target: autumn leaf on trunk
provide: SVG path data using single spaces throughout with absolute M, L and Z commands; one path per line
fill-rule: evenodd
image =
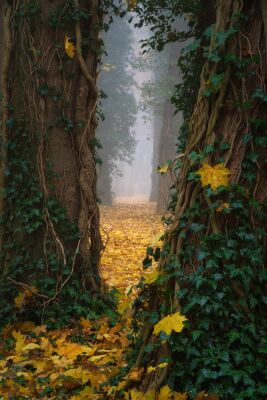
M 212 190 L 216 190 L 219 186 L 228 186 L 229 184 L 229 180 L 230 170 L 225 167 L 223 163 L 218 164 L 213 167 L 210 165 L 206 163 L 204 163 L 202 168 L 200 168 L 197 172 L 197 173 L 201 178 L 202 186 L 206 186 L 210 185 L 212 189 Z
M 161 320 L 154 326 L 154 330 L 153 333 L 156 334 L 160 333 L 162 331 L 168 335 L 170 335 L 172 331 L 174 331 L 178 333 L 182 331 L 184 327 L 184 322 L 188 319 L 182 315 L 178 312 L 167 316 Z
M 70 38 L 66 36 L 65 38 L 64 47 L 65 45 L 65 50 L 67 54 L 70 58 L 73 58 L 75 55 L 76 49 L 73 43 L 71 41 L 70 43 Z

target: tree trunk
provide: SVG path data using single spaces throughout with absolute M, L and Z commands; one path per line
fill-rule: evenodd
M 99 232 L 99 213 L 96 201 L 96 173 L 94 155 L 95 117 L 98 94 L 96 86 L 96 77 L 99 58 L 99 46 L 98 35 L 101 23 L 100 2 L 96 0 L 88 2 L 84 0 L 71 2 L 62 0 L 29 2 L 29 1 L 2 1 L 1 8 L 1 35 L 0 40 L 1 56 L 1 132 L 2 140 L 1 199 L 2 237 L 1 250 L 2 282 L 9 291 L 3 290 L 2 302 L 13 302 L 15 293 L 23 293 L 24 301 L 17 305 L 19 312 L 43 306 L 43 311 L 54 304 L 63 304 L 70 295 L 74 296 L 79 304 L 81 292 L 96 293 L 100 290 L 100 279 L 98 267 L 101 244 Z M 76 53 L 68 55 L 63 47 L 66 36 L 76 46 Z M 4 314 L 12 310 L 12 304 L 4 308 Z M 84 296 L 84 304 L 88 304 L 89 296 Z M 13 294 L 10 290 L 10 285 L 17 290 Z M 75 313 L 73 309 L 69 306 L 70 313 Z
M 267 196 L 266 139 L 266 91 L 267 77 L 265 25 L 260 1 L 243 2 L 239 0 L 218 0 L 216 7 L 216 19 L 210 39 L 208 50 L 210 56 L 203 66 L 198 97 L 189 125 L 189 134 L 179 177 L 177 193 L 178 197 L 173 221 L 165 236 L 164 252 L 159 263 L 160 273 L 164 275 L 167 283 L 146 287 L 143 294 L 145 315 L 141 349 L 136 363 L 137 367 L 157 366 L 161 361 L 167 361 L 168 365 L 150 374 L 144 373 L 142 390 L 158 389 L 167 382 L 178 392 L 186 392 L 191 400 L 200 392 L 220 396 L 220 399 L 232 399 L 266 398 L 266 375 L 264 371 L 267 327 L 266 318 L 266 289 L 267 285 L 266 264 L 266 228 L 267 224 L 266 205 Z M 148 316 L 157 311 L 159 319 L 177 311 L 185 314 L 189 321 L 184 330 L 180 333 L 161 338 L 165 345 L 153 333 L 153 323 Z M 231 171 L 230 184 L 215 190 L 201 184 L 198 171 L 204 163 L 214 167 L 221 163 Z M 144 352 L 148 343 L 154 350 L 148 354 Z
M 157 204 L 157 211 L 160 212 L 165 211 L 170 200 L 170 188 L 173 184 L 173 183 L 169 175 L 158 176 L 157 167 L 175 158 L 176 150 L 176 142 L 179 130 L 181 126 L 182 118 L 180 114 L 175 114 L 175 108 L 170 98 L 166 98 L 163 105 L 162 117 L 155 116 L 154 140 L 153 149 L 153 160 L 152 183 L 150 198 L 151 201 L 155 201 Z M 177 84 L 181 82 L 180 72 L 177 66 L 177 60 L 179 57 L 184 44 L 178 43 L 172 43 L 171 46 L 168 57 L 168 66 L 167 77 Z M 182 22 L 179 19 L 175 25 L 178 32 L 186 28 Z M 158 132 L 158 125 L 157 123 L 160 118 L 161 125 L 160 132 Z

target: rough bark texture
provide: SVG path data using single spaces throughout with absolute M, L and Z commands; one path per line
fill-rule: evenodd
M 41 191 L 43 195 L 43 212 L 44 228 L 34 233 L 32 239 L 35 245 L 28 248 L 31 257 L 46 256 L 46 250 L 52 241 L 58 258 L 65 266 L 67 262 L 67 253 L 73 257 L 70 275 L 64 280 L 59 271 L 53 301 L 60 291 L 74 275 L 78 276 L 84 289 L 94 292 L 98 291 L 100 281 L 98 267 L 101 245 L 99 230 L 99 213 L 96 201 L 96 171 L 94 157 L 93 141 L 95 134 L 96 121 L 95 117 L 97 98 L 96 77 L 99 58 L 99 46 L 98 37 L 100 17 L 98 0 L 74 2 L 73 14 L 85 13 L 86 18 L 81 16 L 66 23 L 63 13 L 70 7 L 68 2 L 61 0 L 36 2 L 37 12 L 30 14 L 28 1 L 1 1 L 0 16 L 0 32 L 4 30 L 5 15 L 10 12 L 10 20 L 8 24 L 8 31 L 11 36 L 12 52 L 8 67 L 8 76 L 5 75 L 4 60 L 8 59 L 5 35 L 0 35 L 1 62 L 1 93 L 5 92 L 7 86 L 13 111 L 7 109 L 8 100 L 3 96 L 1 106 L 2 128 L 2 159 L 4 159 L 5 129 L 7 119 L 12 117 L 16 123 L 8 131 L 8 140 L 12 141 L 20 119 L 26 118 L 32 142 L 31 150 Z M 67 244 L 50 214 L 48 203 L 50 198 L 55 198 L 66 211 L 70 223 L 78 226 L 80 237 Z M 67 56 L 64 49 L 64 40 L 67 35 L 76 46 L 76 54 L 72 59 Z M 27 248 L 29 237 L 22 232 L 18 243 Z M 34 270 L 23 277 L 24 283 L 34 275 Z M 1 189 L 6 186 L 1 178 Z M 54 27 L 53 18 L 58 18 Z M 12 241 L 11 237 L 6 237 L 6 241 Z M 1 218 L 3 215 L 3 207 L 1 207 Z
M 246 143 L 246 135 L 251 132 L 250 127 L 250 122 L 258 118 L 266 121 L 266 104 L 253 96 L 257 88 L 266 92 L 267 77 L 266 46 L 263 16 L 259 1 L 245 2 L 238 0 L 222 0 L 217 2 L 216 13 L 215 32 L 227 32 L 234 22 L 233 15 L 237 15 L 241 12 L 250 18 L 242 20 L 239 32 L 231 36 L 225 43 L 221 51 L 225 54 L 233 54 L 243 61 L 251 56 L 251 59 L 246 68 L 246 74 L 240 78 L 234 66 L 229 64 L 225 65 L 224 78 L 221 88 L 209 97 L 203 95 L 208 86 L 209 79 L 212 75 L 220 72 L 220 63 L 206 62 L 203 67 L 198 98 L 189 124 L 189 135 L 177 186 L 178 199 L 172 224 L 167 231 L 165 244 L 169 250 L 169 255 L 161 258 L 159 267 L 162 273 L 174 257 L 185 273 L 194 275 L 200 263 L 197 256 L 201 235 L 205 237 L 212 235 L 227 235 L 239 228 L 240 220 L 237 212 L 226 216 L 215 212 L 210 199 L 203 191 L 200 182 L 193 182 L 188 180 L 188 173 L 194 169 L 195 164 L 188 156 L 191 152 L 202 153 L 206 145 L 213 146 L 217 143 L 229 145 L 229 149 L 225 152 L 217 150 L 215 154 L 206 155 L 204 162 L 214 166 L 220 157 L 224 157 L 224 165 L 231 170 L 231 183 L 241 185 L 247 190 L 247 197 L 251 196 L 261 203 L 267 200 L 266 186 L 267 182 L 267 170 L 265 160 L 266 153 L 264 148 L 253 146 L 253 140 Z M 158 389 L 166 380 L 170 373 L 170 364 L 153 376 L 145 374 L 142 384 L 143 390 Z M 242 172 L 245 157 L 250 151 L 255 152 L 259 155 L 256 162 L 256 179 L 253 187 Z M 147 319 L 144 324 L 142 335 L 143 343 L 135 366 L 141 366 L 146 344 L 155 342 L 155 336 L 152 335 L 153 324 Z M 167 291 L 169 298 L 173 292 L 169 306 L 170 312 L 180 311 L 180 305 L 176 294 L 179 290 L 179 283 L 174 279 L 170 279 L 167 285 Z M 148 357 L 147 365 L 157 365 L 157 360 L 169 357 L 175 365 L 175 356 L 171 356 L 171 350 L 167 343 Z M 162 287 L 157 290 L 151 287 L 151 296 L 147 311 L 151 312 L 162 307 Z M 200 204 L 202 212 L 200 219 L 192 214 L 186 227 L 181 229 L 180 225 L 189 209 L 193 208 L 195 204 Z M 242 282 L 237 285 L 234 279 L 229 283 L 237 302 L 246 296 L 243 291 Z M 252 231 L 258 227 L 264 228 L 264 221 L 257 219 L 256 213 L 251 208 L 249 221 Z M 196 234 L 190 231 L 190 225 L 198 221 L 206 226 L 203 234 Z M 193 244 L 196 252 L 190 255 L 190 263 L 186 258 L 185 249 L 189 242 Z M 195 326 L 199 315 L 192 315 L 190 320 Z M 262 240 L 262 252 L 266 254 L 266 240 Z M 253 62 L 252 56 L 258 55 L 260 63 Z M 260 307 L 253 312 L 260 314 L 264 310 Z M 210 51 L 214 48 L 214 42 L 211 38 Z M 266 268 L 259 261 L 258 269 Z M 245 321 L 248 309 L 243 308 Z M 241 261 L 235 268 L 243 268 Z M 205 209 L 209 210 L 208 214 L 203 214 Z M 246 108 L 247 102 L 251 102 L 250 106 Z M 223 265 L 227 263 L 226 259 L 222 261 Z M 208 380 L 205 387 L 209 387 Z

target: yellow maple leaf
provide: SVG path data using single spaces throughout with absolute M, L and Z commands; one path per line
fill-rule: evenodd
M 62 368 L 66 368 L 71 365 L 71 361 L 65 357 L 61 357 L 57 355 L 55 355 L 50 357 L 50 360 L 52 360 L 55 366 Z
M 92 324 L 93 323 L 89 320 L 85 318 L 81 317 L 79 322 L 81 326 L 84 326 L 82 327 L 89 329 L 87 328 L 91 328 Z
M 150 366 L 147 368 L 147 373 L 150 373 L 156 371 L 156 367 Z
M 160 363 L 158 366 L 158 368 L 164 368 L 169 364 L 166 362 L 162 362 L 164 363 Z
M 146 400 L 155 400 L 155 395 L 156 397 L 155 393 L 155 389 L 154 391 L 153 389 L 145 393 L 144 398 Z
M 160 174 L 164 174 L 167 173 L 170 167 L 170 162 L 168 161 L 163 164 L 159 166 L 158 165 L 157 172 L 159 172 Z
M 63 375 L 71 378 L 79 380 L 84 384 L 89 380 L 92 374 L 93 373 L 86 370 L 85 371 L 82 367 L 78 366 L 80 367 L 70 369 L 62 373 Z
M 123 314 L 130 308 L 132 301 L 126 296 L 122 293 L 118 293 L 116 296 L 119 301 L 118 306 L 117 304 L 117 309 L 118 313 L 122 315 Z
M 164 235 L 164 231 L 161 232 L 157 234 L 152 237 L 150 243 L 150 247 L 160 247 L 162 244 L 162 239 L 161 239 Z
M 154 326 L 154 331 L 152 333 L 157 334 L 162 331 L 166 333 L 168 335 L 170 335 L 172 331 L 178 332 L 178 333 L 182 331 L 184 326 L 184 322 L 188 319 L 182 315 L 178 312 L 167 316 L 161 320 Z
M 202 167 L 197 172 L 197 173 L 201 178 L 202 186 L 206 186 L 210 185 L 212 189 L 212 190 L 216 190 L 219 186 L 228 186 L 229 184 L 229 180 L 230 170 L 225 167 L 223 163 L 218 164 L 213 167 L 206 163 L 204 163 Z
M 25 353 L 29 352 L 31 350 L 38 349 L 41 347 L 36 343 L 29 343 L 22 348 L 22 352 Z
M 157 280 L 159 276 L 159 273 L 156 269 L 155 271 L 148 273 L 144 275 L 145 280 L 144 281 L 145 284 L 149 285 L 153 283 Z
M 47 356 L 51 354 L 53 350 L 53 347 L 48 338 L 44 337 L 41 337 L 41 343 L 40 348 L 44 351 Z
M 128 400 L 145 400 L 145 398 L 144 394 L 136 389 L 131 389 L 130 391 L 125 393 L 125 398 Z
M 26 336 L 21 334 L 21 333 L 14 330 L 13 332 L 12 330 L 12 335 L 13 337 L 16 341 L 15 349 L 16 353 L 21 354 L 23 349 L 26 344 Z
M 70 58 L 73 58 L 75 54 L 76 50 L 76 49 L 73 43 L 71 41 L 70 43 L 70 38 L 66 36 L 65 38 L 64 47 L 65 45 L 65 50 L 67 54 Z
M 160 390 L 159 396 L 159 400 L 169 400 L 172 396 L 172 390 L 168 387 L 170 386 L 167 385 L 163 386 Z
M 128 378 L 131 380 L 139 381 L 141 378 L 143 372 L 143 368 L 139 367 L 135 367 L 137 368 L 133 368 L 128 374 Z
M 91 347 L 83 345 L 81 345 L 77 343 L 69 342 L 65 342 L 62 346 L 60 340 L 56 342 L 59 345 L 57 349 L 53 350 L 59 355 L 67 357 L 69 359 L 74 360 L 76 359 L 78 355 L 87 354 L 85 355 L 91 356 L 96 351 L 96 347 Z

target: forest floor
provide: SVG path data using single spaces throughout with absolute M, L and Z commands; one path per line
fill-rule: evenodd
M 143 201 L 142 199 L 120 198 L 113 207 L 101 206 L 101 221 L 102 235 L 103 239 L 106 244 L 106 248 L 103 254 L 101 262 L 101 267 L 103 279 L 110 287 L 114 286 L 121 291 L 127 291 L 139 282 L 140 278 L 144 273 L 142 262 L 146 255 L 146 248 L 157 244 L 158 240 L 162 233 L 163 229 L 160 216 L 155 211 L 155 204 Z
M 73 326 L 51 331 L 47 330 L 46 325 L 36 326 L 31 322 L 18 323 L 7 326 L 2 333 L 2 342 L 0 346 L 0 400 L 11 399 L 69 399 L 73 400 L 82 399 L 96 400 L 105 399 L 117 399 L 116 390 L 123 388 L 125 381 L 117 382 L 111 378 L 118 374 L 120 369 L 127 366 L 125 355 L 130 343 L 127 336 L 131 331 L 131 303 L 137 292 L 136 285 L 144 273 L 142 262 L 146 255 L 146 247 L 156 245 L 163 230 L 159 215 L 155 214 L 155 204 L 139 201 L 126 203 L 121 200 L 112 207 L 101 206 L 101 219 L 102 235 L 105 246 L 101 263 L 101 272 L 106 286 L 110 288 L 116 288 L 118 303 L 117 311 L 121 316 L 116 322 L 112 322 L 107 316 L 99 320 L 89 320 L 82 318 Z M 131 370 L 128 376 L 132 379 L 136 379 L 137 371 Z M 131 398 L 126 394 L 126 399 Z

